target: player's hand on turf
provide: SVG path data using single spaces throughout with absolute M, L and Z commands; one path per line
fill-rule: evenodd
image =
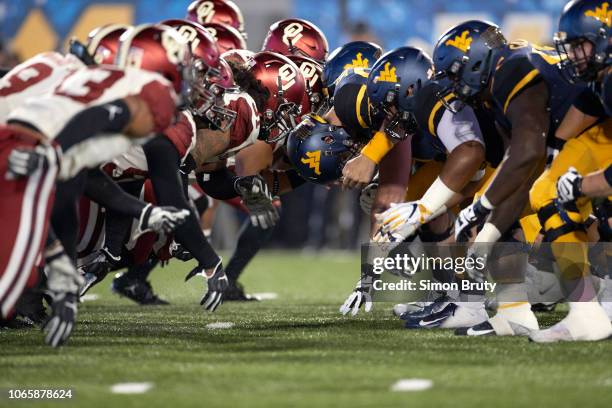
M 376 180 L 372 182 L 363 188 L 360 194 L 360 206 L 362 210 L 365 214 L 369 216 L 375 199 L 379 184 Z
M 70 292 L 64 292 L 48 291 L 49 296 L 52 297 L 51 314 L 44 324 L 42 329 L 45 334 L 45 343 L 53 347 L 57 347 L 62 345 L 67 341 L 71 334 L 76 321 L 77 314 L 78 294 Z
M 206 278 L 208 287 L 200 302 L 200 305 L 204 306 L 205 310 L 213 313 L 222 302 L 224 290 L 225 291 L 229 285 L 228 279 L 224 271 L 221 260 L 220 259 L 215 267 L 207 269 L 200 265 L 194 268 L 187 276 L 185 280 L 187 280 L 196 275 L 201 275 Z
M 578 198 L 582 196 L 581 187 L 582 181 L 582 177 L 574 167 L 570 167 L 567 172 L 560 177 L 557 182 L 557 193 L 558 199 L 560 203 L 565 204 L 574 201 Z
M 392 203 L 390 208 L 381 214 L 375 217 L 382 223 L 373 239 L 374 242 L 401 242 L 415 234 L 422 224 L 422 217 L 418 202 L 398 203 Z
M 138 228 L 136 232 L 136 237 L 146 232 L 151 231 L 167 234 L 171 233 L 179 226 L 184 223 L 191 213 L 186 209 L 180 209 L 170 206 L 153 206 L 152 204 L 148 204 L 142 211 L 139 220 Z
M 256 175 L 252 176 L 239 177 L 235 182 L 235 189 L 241 197 L 244 204 L 250 212 L 250 218 L 253 225 L 265 229 L 270 228 L 276 224 L 280 218 L 277 207 L 274 204 L 274 199 L 263 177 Z
M 352 316 L 357 315 L 361 306 L 364 305 L 365 312 L 370 312 L 372 308 L 372 302 L 373 280 L 372 276 L 368 275 L 358 281 L 356 286 L 352 293 L 348 297 L 339 310 L 342 315 L 346 315 L 350 312 Z
M 8 158 L 8 169 L 9 177 L 25 177 L 30 175 L 36 171 L 47 159 L 47 149 L 42 146 L 37 146 L 33 148 L 16 148 L 11 151 Z
M 357 155 L 359 156 L 353 158 L 346 163 L 342 171 L 342 183 L 344 188 L 361 188 L 371 182 L 376 168 L 376 163 L 362 154 Z
M 468 242 L 471 236 L 471 230 L 475 227 L 479 227 L 483 225 L 491 211 L 483 206 L 479 199 L 469 206 L 462 210 L 459 214 L 455 222 L 455 237 L 457 242 Z

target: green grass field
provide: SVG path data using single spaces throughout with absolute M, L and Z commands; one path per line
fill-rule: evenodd
M 109 293 L 109 278 L 93 290 L 100 298 L 82 304 L 77 327 L 68 346 L 54 351 L 44 345 L 39 330 L 0 331 L 0 407 L 70 406 L 77 407 L 163 407 L 270 406 L 315 407 L 365 406 L 540 407 L 612 407 L 612 342 L 535 345 L 522 338 L 456 338 L 449 330 L 409 331 L 390 312 L 391 304 L 376 304 L 372 313 L 346 318 L 339 315 L 338 308 L 358 278 L 359 255 L 330 255 L 268 252 L 257 257 L 244 276 L 243 282 L 250 292 L 276 292 L 279 298 L 258 303 L 226 303 L 214 314 L 205 314 L 198 304 L 204 283 L 200 277 L 184 285 L 183 278 L 192 264 L 175 263 L 152 274 L 154 288 L 173 304 L 165 307 L 141 307 Z M 7 392 L 11 388 L 73 388 L 73 399 L 64 401 L 17 401 L 8 399 Z M 434 380 L 432 389 L 416 392 L 391 392 L 390 386 L 401 378 L 421 378 Z M 137 395 L 111 394 L 110 385 L 125 382 L 151 382 L 155 385 L 149 392 Z M 206 323 L 233 322 L 234 328 L 221 330 L 205 329 Z M 539 315 L 541 324 L 549 325 L 561 317 L 562 313 Z

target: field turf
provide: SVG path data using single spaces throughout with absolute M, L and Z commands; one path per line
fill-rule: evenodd
M 444 330 L 408 331 L 390 313 L 391 304 L 376 304 L 372 313 L 350 318 L 339 316 L 338 308 L 358 278 L 358 254 L 304 254 L 288 252 L 267 252 L 257 257 L 244 276 L 243 282 L 250 292 L 277 292 L 277 299 L 253 303 L 226 303 L 214 314 L 205 314 L 198 304 L 204 283 L 199 277 L 184 285 L 183 278 L 192 265 L 175 262 L 152 273 L 153 286 L 173 305 L 164 307 L 140 307 L 109 292 L 109 278 L 92 291 L 99 298 L 82 304 L 77 328 L 67 346 L 55 351 L 44 345 L 38 329 L 0 331 L 0 407 L 62 406 L 67 407 L 262 407 L 280 406 L 303 407 L 364 407 L 368 406 L 441 407 L 610 407 L 612 403 L 612 341 L 548 345 L 531 344 L 524 338 L 459 338 Z M 73 400 L 55 401 L 9 401 L 7 391 L 11 388 L 73 388 Z M 433 380 L 432 389 L 416 392 L 391 392 L 390 385 L 403 378 L 420 378 Z M 145 394 L 123 395 L 110 393 L 113 383 L 150 382 L 155 386 Z M 559 319 L 564 312 L 539 315 L 540 322 L 547 326 Z M 230 329 L 210 330 L 205 325 L 215 322 L 231 322 L 236 325 Z

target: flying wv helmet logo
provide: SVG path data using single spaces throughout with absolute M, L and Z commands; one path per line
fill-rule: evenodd
M 369 66 L 369 62 L 368 58 L 363 59 L 363 54 L 360 52 L 356 54 L 356 58 L 352 60 L 350 64 L 346 64 L 343 68 L 345 70 L 352 68 L 368 68 Z
M 375 78 L 375 82 L 387 82 L 396 83 L 397 81 L 396 71 L 396 67 L 392 67 L 390 62 L 387 62 L 384 67 L 384 69 L 380 71 L 378 76 Z
M 585 16 L 594 18 L 595 19 L 610 27 L 612 26 L 612 11 L 609 10 L 609 5 L 608 1 L 601 4 L 601 7 L 596 7 L 595 10 L 587 10 L 584 14 Z
M 320 168 L 320 164 L 321 150 L 316 150 L 318 151 L 306 152 L 306 157 L 302 158 L 301 157 L 301 162 L 308 165 L 313 170 L 316 175 L 321 175 Z
M 472 37 L 468 37 L 469 33 L 469 29 L 462 32 L 461 36 L 457 36 L 456 35 L 454 39 L 450 39 L 445 42 L 445 45 L 454 47 L 460 50 L 464 53 L 467 53 L 472 41 Z

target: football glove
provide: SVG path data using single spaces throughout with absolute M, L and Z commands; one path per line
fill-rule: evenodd
M 53 347 L 58 347 L 65 343 L 68 339 L 75 325 L 77 314 L 78 295 L 75 293 L 48 291 L 48 295 L 51 297 L 52 301 L 51 307 L 52 313 L 44 324 L 42 329 L 45 334 L 45 343 Z
M 361 306 L 364 305 L 365 312 L 370 312 L 372 308 L 373 276 L 369 275 L 366 275 L 359 280 L 354 290 L 348 297 L 339 310 L 342 315 L 346 315 L 350 312 L 352 316 L 357 315 Z
M 379 183 L 376 181 L 369 184 L 361 190 L 360 197 L 359 202 L 360 200 L 360 205 L 361 209 L 365 212 L 365 214 L 369 216 L 371 214 L 371 210 L 377 191 Z
M 222 302 L 224 292 L 229 285 L 228 279 L 223 269 L 221 258 L 216 266 L 209 272 L 201 265 L 196 266 L 187 276 L 184 280 L 188 280 L 194 276 L 201 275 L 207 279 L 207 290 L 200 301 L 200 305 L 204 306 L 205 311 L 214 312 Z
M 480 283 L 484 282 L 486 277 L 486 268 L 480 269 L 476 267 L 479 263 L 475 261 L 479 258 L 483 258 L 486 266 L 486 260 L 489 254 L 492 244 L 490 243 L 474 242 L 468 249 L 466 255 L 466 259 L 472 259 L 472 262 L 466 262 L 466 272 L 469 277 L 474 281 Z M 468 267 L 468 265 L 472 265 L 472 268 Z
M 45 342 L 52 347 L 57 347 L 65 343 L 69 337 L 76 322 L 77 311 L 78 291 L 83 282 L 83 278 L 79 274 L 74 264 L 61 248 L 52 256 L 46 257 L 47 278 L 47 293 L 51 299 L 51 314 L 42 327 L 45 334 Z
M 381 225 L 378 230 L 373 239 L 376 242 L 402 242 L 407 238 L 415 234 L 422 224 L 423 219 L 418 202 L 392 203 L 390 208 L 381 214 L 377 215 L 377 219 L 381 221 Z
M 179 226 L 189 217 L 190 213 L 188 209 L 180 209 L 170 206 L 164 206 L 160 207 L 149 204 L 142 210 L 139 220 L 138 226 L 136 232 L 136 237 L 137 237 L 148 231 L 153 231 L 159 233 L 169 234 Z
M 557 190 L 558 200 L 561 204 L 565 204 L 573 201 L 577 199 L 583 195 L 581 191 L 582 177 L 574 167 L 570 167 L 566 173 L 559 177 L 557 184 Z
M 173 241 L 170 246 L 169 251 L 171 256 L 184 262 L 190 260 L 194 258 L 192 254 L 183 246 L 175 241 Z
M 466 242 L 470 239 L 472 227 L 480 227 L 485 223 L 487 218 L 491 211 L 482 205 L 479 199 L 461 211 L 458 216 L 455 222 L 455 237 L 458 242 Z
M 27 177 L 36 171 L 47 159 L 47 148 L 40 145 L 33 148 L 15 148 L 10 152 L 8 160 L 8 173 L 10 177 Z
M 250 212 L 250 216 L 251 222 L 254 226 L 258 226 L 263 229 L 268 229 L 275 225 L 280 218 L 278 211 L 273 202 L 273 198 L 264 179 L 260 175 L 240 177 L 234 183 L 235 190 L 241 197 L 244 204 Z

